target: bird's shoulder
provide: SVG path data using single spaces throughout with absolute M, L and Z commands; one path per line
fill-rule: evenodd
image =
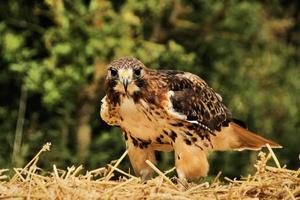
M 176 70 L 158 70 L 158 73 L 165 77 L 166 82 L 167 81 L 169 89 L 175 91 L 189 88 L 190 89 L 199 87 L 203 88 L 207 85 L 205 81 L 201 78 L 193 73 Z

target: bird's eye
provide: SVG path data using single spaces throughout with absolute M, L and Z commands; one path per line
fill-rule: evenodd
M 134 68 L 133 71 L 135 76 L 139 77 L 141 74 L 141 68 Z
M 112 77 L 116 77 L 118 75 L 118 71 L 114 68 L 110 68 L 110 72 Z

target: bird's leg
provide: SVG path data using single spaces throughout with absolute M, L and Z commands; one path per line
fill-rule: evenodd
M 132 140 L 129 139 L 127 143 L 128 145 L 128 153 L 131 163 L 136 175 L 141 177 L 142 181 L 146 181 L 150 179 L 151 178 L 153 174 L 153 169 L 144 161 L 148 160 L 152 162 L 154 164 L 156 164 L 156 160 L 154 151 L 150 146 L 141 148 L 137 145 L 134 145 L 132 141 Z
M 183 185 L 186 184 L 187 186 L 187 179 L 199 179 L 197 178 L 203 177 L 207 175 L 209 169 L 209 165 L 207 159 L 207 152 L 204 150 L 198 147 L 193 144 L 185 142 L 185 141 L 182 137 L 178 137 L 175 142 L 174 144 L 175 156 L 175 163 L 178 176 Z
M 180 169 L 176 168 L 177 173 L 178 177 L 178 182 L 180 183 L 179 188 L 181 191 L 186 191 L 184 190 L 188 189 L 188 182 L 184 174 Z

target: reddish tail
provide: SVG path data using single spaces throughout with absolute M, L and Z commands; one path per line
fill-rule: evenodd
M 215 137 L 212 137 L 212 140 L 213 150 L 223 151 L 228 150 L 239 150 L 239 151 L 247 149 L 252 150 L 259 150 L 263 147 L 265 147 L 267 143 L 268 144 L 273 148 L 281 148 L 282 146 L 276 143 L 253 133 L 246 129 L 241 127 L 238 125 L 234 123 L 230 123 L 228 127 L 224 127 L 221 132 L 217 133 Z

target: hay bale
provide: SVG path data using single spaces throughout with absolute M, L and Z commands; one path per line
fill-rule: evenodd
M 300 168 L 297 170 L 290 170 L 280 166 L 279 162 L 275 155 L 271 149 L 269 154 L 260 152 L 255 166 L 256 170 L 255 174 L 244 178 L 232 180 L 228 178 L 222 181 L 219 178 L 220 174 L 210 183 L 206 182 L 201 184 L 189 183 L 188 188 L 182 190 L 182 185 L 179 183 L 175 183 L 165 175 L 174 169 L 174 168 L 164 173 L 160 171 L 150 162 L 147 163 L 158 173 L 157 177 L 150 180 L 143 184 L 140 179 L 118 168 L 119 164 L 126 155 L 127 150 L 114 165 L 111 165 L 83 173 L 82 171 L 83 167 L 70 167 L 65 170 L 58 169 L 53 164 L 53 170 L 46 173 L 37 167 L 37 163 L 41 153 L 50 150 L 50 144 L 46 144 L 36 156 L 23 168 L 14 168 L 15 175 L 10 180 L 6 174 L 10 170 L 6 169 L 0 170 L 0 199 L 23 199 L 27 198 L 34 199 L 178 199 L 182 200 L 189 199 L 215 199 L 219 200 L 226 199 L 246 199 L 250 200 L 267 199 L 300 199 Z M 116 171 L 123 175 L 117 180 L 110 180 Z M 278 167 L 267 166 L 267 163 L 272 157 Z

